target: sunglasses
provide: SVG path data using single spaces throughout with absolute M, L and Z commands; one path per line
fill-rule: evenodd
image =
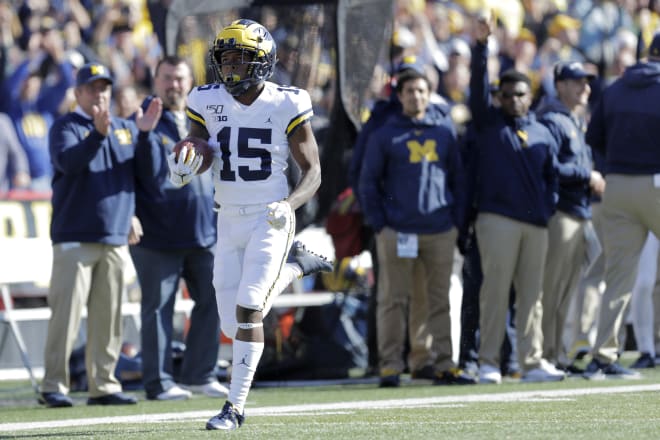
M 522 91 L 514 92 L 506 92 L 502 91 L 500 94 L 501 97 L 507 99 L 509 99 L 513 97 L 523 97 L 527 95 L 527 92 L 520 92 Z

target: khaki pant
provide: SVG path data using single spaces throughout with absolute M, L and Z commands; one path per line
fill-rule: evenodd
M 640 255 L 637 275 L 631 297 L 629 318 L 632 322 L 637 351 L 655 356 L 654 302 L 654 297 L 658 290 L 658 266 L 660 262 L 659 254 L 660 244 L 654 234 L 649 233 Z
M 425 275 L 423 263 L 417 259 L 414 265 L 414 282 L 408 307 L 409 311 L 408 324 L 408 335 L 410 347 L 410 351 L 408 355 L 408 365 L 411 372 L 421 369 L 428 365 L 432 365 L 433 363 L 431 348 L 432 342 L 432 338 L 427 323 L 428 308 L 427 307 L 427 294 L 425 284 Z
M 452 359 L 451 326 L 449 311 L 449 296 L 450 278 L 453 266 L 454 247 L 457 234 L 455 229 L 439 234 L 419 234 L 418 239 L 418 258 L 400 258 L 397 254 L 397 232 L 386 227 L 376 237 L 376 241 L 379 264 L 379 282 L 377 317 L 379 361 L 381 370 L 388 369 L 400 372 L 404 370 L 403 351 L 406 334 L 406 311 L 414 287 L 415 265 L 417 260 L 422 262 L 424 269 L 424 281 L 423 286 L 426 292 L 427 315 L 426 320 L 428 331 L 431 336 L 431 354 L 436 371 L 445 371 L 454 366 Z
M 610 174 L 607 178 L 607 188 L 603 201 L 603 220 L 605 263 L 605 278 L 606 288 L 602 299 L 596 339 L 593 350 L 593 357 L 600 361 L 608 363 L 616 361 L 618 352 L 622 347 L 619 338 L 619 331 L 623 323 L 624 312 L 630 300 L 632 289 L 636 278 L 639 256 L 650 229 L 656 236 L 660 236 L 660 188 L 655 188 L 652 174 L 643 176 Z
M 510 289 L 512 282 L 516 293 L 515 303 L 516 311 L 515 323 L 519 363 L 523 373 L 539 366 L 542 355 L 542 282 L 548 243 L 548 233 L 546 228 L 533 225 L 495 214 L 487 213 L 479 213 L 475 225 L 482 265 L 483 281 L 480 292 L 480 338 L 479 359 L 480 365 L 488 365 L 497 368 L 500 364 L 499 354 L 505 331 Z
M 568 361 L 566 352 L 563 345 L 563 333 L 569 307 L 576 290 L 582 273 L 585 260 L 585 227 L 587 220 L 579 219 L 558 210 L 548 223 L 548 232 L 549 242 L 544 275 L 542 304 L 543 310 L 542 328 L 543 334 L 543 358 L 554 364 L 561 363 L 567 365 Z
M 600 285 L 604 277 L 604 252 L 601 253 L 588 272 L 584 273 L 579 283 L 574 301 L 571 326 L 571 331 L 566 343 L 569 351 L 568 355 L 572 361 L 577 349 L 592 348 L 592 330 L 596 328 L 601 301 L 601 294 Z M 592 203 L 592 224 L 602 245 L 604 241 L 603 237 L 602 216 L 602 202 Z
M 41 388 L 41 392 L 60 392 L 66 394 L 69 390 L 69 358 L 78 334 L 83 307 L 87 305 L 87 336 L 85 358 L 90 398 L 120 392 L 122 388 L 115 376 L 114 372 L 121 348 L 121 308 L 124 285 L 124 270 L 127 253 L 127 246 L 112 246 L 95 243 L 61 243 L 53 246 L 53 264 L 48 301 L 52 313 L 48 326 L 48 333 L 45 348 L 45 374 Z

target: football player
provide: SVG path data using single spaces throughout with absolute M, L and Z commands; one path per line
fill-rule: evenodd
M 280 86 L 266 80 L 272 75 L 276 59 L 276 44 L 266 28 L 252 20 L 238 19 L 219 32 L 210 51 L 211 64 L 218 81 L 194 88 L 188 96 L 187 116 L 192 121 L 190 135 L 205 139 L 217 150 L 212 167 L 218 216 L 218 243 L 214 273 L 214 282 L 222 329 L 225 334 L 233 339 L 233 365 L 228 399 L 219 413 L 207 422 L 206 429 L 232 430 L 240 427 L 244 419 L 244 406 L 256 369 L 264 348 L 263 318 L 268 312 L 275 297 L 296 277 L 323 270 L 333 270 L 330 262 L 310 252 L 293 240 L 295 229 L 294 211 L 312 198 L 322 182 L 318 147 L 309 122 L 313 114 L 310 96 L 304 89 Z M 169 160 L 172 181 L 179 185 L 186 184 L 198 170 L 203 161 L 189 158 L 176 162 L 173 154 Z M 301 170 L 301 178 L 290 194 L 286 176 L 287 160 L 290 153 Z M 287 264 L 287 254 L 293 243 L 291 254 L 295 262 Z

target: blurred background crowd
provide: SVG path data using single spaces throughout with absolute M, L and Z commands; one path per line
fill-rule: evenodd
M 358 125 L 365 120 L 374 101 L 388 95 L 391 76 L 399 63 L 412 57 L 427 67 L 427 74 L 433 78 L 438 93 L 452 105 L 452 117 L 460 130 L 470 118 L 466 103 L 470 73 L 469 63 L 475 18 L 484 10 L 491 10 L 497 20 L 496 34 L 490 41 L 490 76 L 494 78 L 511 66 L 531 77 L 537 102 L 544 94 L 554 94 L 551 69 L 557 61 L 582 61 L 598 77 L 592 87 L 591 102 L 597 101 L 600 91 L 638 58 L 640 51 L 649 41 L 658 25 L 658 3 L 654 0 L 461 0 L 452 2 L 439 0 L 397 0 L 392 13 L 392 37 L 373 69 L 371 86 L 361 92 Z M 52 171 L 48 156 L 47 131 L 54 118 L 71 108 L 73 101 L 72 88 L 76 70 L 86 62 L 97 61 L 109 66 L 115 79 L 113 94 L 113 112 L 124 117 L 133 113 L 151 86 L 152 73 L 158 59 L 166 52 L 167 12 L 173 1 L 121 0 L 0 0 L 0 82 L 3 92 L 0 108 L 10 119 L 28 165 L 27 171 L 22 161 L 11 158 L 2 160 L 0 191 L 18 187 L 47 192 Z M 210 80 L 207 59 L 208 45 L 220 28 L 239 16 L 252 16 L 270 29 L 278 44 L 278 66 L 272 81 L 309 89 L 315 105 L 315 129 L 327 128 L 337 82 L 336 63 L 335 23 L 329 5 L 310 3 L 286 6 L 239 8 L 221 12 L 182 17 L 173 50 L 192 64 L 196 85 Z

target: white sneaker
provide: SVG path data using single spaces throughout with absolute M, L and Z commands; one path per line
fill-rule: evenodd
M 190 398 L 192 394 L 191 392 L 180 387 L 176 385 L 165 391 L 162 392 L 156 396 L 156 400 L 185 400 Z
M 228 388 L 216 381 L 215 381 L 200 385 L 185 385 L 186 389 L 194 393 L 201 394 L 211 397 L 226 398 L 228 395 Z
M 501 384 L 502 379 L 501 372 L 498 368 L 490 365 L 484 364 L 479 367 L 479 384 Z
M 564 380 L 566 376 L 565 372 L 557 369 L 555 366 L 543 359 L 542 359 L 538 367 L 524 373 L 521 380 L 523 382 L 551 382 Z

